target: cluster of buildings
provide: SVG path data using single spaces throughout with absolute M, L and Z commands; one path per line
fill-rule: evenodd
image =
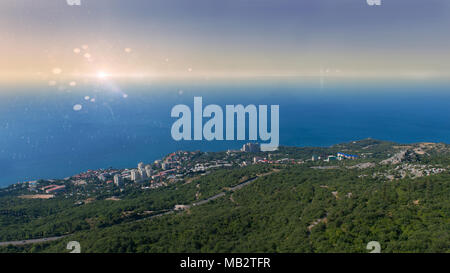
M 112 183 L 118 187 L 123 187 L 126 181 L 130 181 L 136 183 L 150 182 L 149 188 L 158 187 L 164 185 L 164 181 L 177 179 L 191 173 L 205 172 L 211 168 L 231 167 L 233 164 L 225 160 L 213 160 L 206 162 L 198 162 L 192 158 L 201 152 L 199 151 L 190 152 L 184 151 L 179 151 L 170 154 L 161 160 L 156 160 L 150 164 L 138 163 L 137 168 L 120 170 L 118 169 L 94 170 L 89 170 L 66 179 L 72 181 L 76 186 L 85 184 L 97 180 L 108 184 Z M 235 152 L 260 152 L 260 145 L 255 143 L 248 143 L 243 145 L 242 149 Z
M 257 156 L 253 157 L 253 164 L 263 163 L 272 164 L 301 164 L 305 162 L 302 160 L 297 160 L 289 158 L 284 158 L 276 160 L 271 160 L 269 154 L 269 159 Z M 339 152 L 335 155 L 319 156 L 313 155 L 311 159 L 311 161 L 315 161 L 322 160 L 326 162 L 329 162 L 335 160 L 339 160 L 348 159 L 352 160 L 357 159 L 360 157 L 358 156 Z M 249 164 L 243 164 L 244 166 Z
M 256 156 L 256 157 L 253 158 L 253 163 L 256 164 L 260 163 L 275 164 L 300 164 L 305 162 L 301 161 L 297 160 L 288 158 L 284 158 L 276 160 L 272 160 L 265 158 Z
M 144 166 L 144 162 L 140 162 L 137 167 L 137 169 L 132 169 L 130 172 L 130 180 L 134 182 L 139 182 L 147 180 L 150 178 L 151 178 L 153 172 L 152 167 L 152 166 L 148 164 Z
M 261 151 L 260 149 L 260 145 L 257 143 L 246 143 L 246 145 L 245 143 L 241 149 L 242 152 L 249 152 L 256 153 Z
M 303 160 L 287 158 L 277 159 L 271 159 L 272 155 L 268 153 L 268 158 L 257 156 L 252 157 L 252 161 L 246 153 L 256 153 L 260 152 L 260 145 L 256 143 L 245 143 L 240 150 L 227 150 L 227 158 L 216 158 L 202 157 L 200 151 L 189 152 L 181 151 L 171 153 L 161 160 L 156 160 L 151 164 L 138 163 L 137 168 L 129 169 L 110 169 L 91 170 L 66 178 L 65 181 L 71 183 L 75 186 L 80 186 L 94 183 L 95 187 L 89 189 L 95 191 L 101 189 L 101 184 L 112 184 L 118 187 L 122 190 L 126 182 L 140 183 L 143 189 L 151 189 L 160 187 L 179 180 L 188 175 L 199 173 L 208 173 L 208 170 L 215 168 L 232 167 L 234 163 L 242 167 L 251 164 L 303 164 Z M 62 192 L 66 189 L 66 185 L 57 185 L 51 180 L 47 180 L 45 186 L 38 189 L 37 185 L 38 181 L 29 181 L 27 186 L 30 191 L 40 192 L 39 190 L 48 194 L 54 194 Z M 335 155 L 319 156 L 312 156 L 311 161 L 322 160 L 328 162 L 333 160 L 354 159 L 358 159 L 358 156 L 339 152 Z
M 189 169 L 190 173 L 204 172 L 208 170 L 213 168 L 230 167 L 233 165 L 227 161 L 219 160 L 212 160 L 214 161 L 203 163 L 196 163 L 194 167 Z
M 150 182 L 150 188 L 153 188 L 164 185 L 162 181 L 166 179 L 176 179 L 176 178 L 189 170 L 186 166 L 192 157 L 199 152 L 186 152 L 180 151 L 169 154 L 162 160 L 156 160 L 151 164 L 145 164 L 141 161 L 135 169 L 126 169 L 119 173 L 116 173 L 113 178 L 114 185 L 121 187 L 124 183 L 125 179 L 136 183 Z
M 350 159 L 352 160 L 357 159 L 360 157 L 356 155 L 347 154 L 339 152 L 340 153 L 337 153 L 338 160 L 346 159 Z
M 339 152 L 335 155 L 331 155 L 325 156 L 325 160 L 324 158 L 323 161 L 328 162 L 336 160 L 340 160 L 347 159 L 354 160 L 359 158 L 359 156 L 355 155 L 348 154 L 340 152 Z M 311 159 L 311 161 L 317 161 L 322 159 L 322 157 L 320 156 L 313 155 Z

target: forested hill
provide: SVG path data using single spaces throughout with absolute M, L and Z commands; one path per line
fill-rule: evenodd
M 2 252 L 68 252 L 66 246 L 69 241 L 79 241 L 83 252 L 369 252 L 366 248 L 368 241 L 379 241 L 382 252 L 450 252 L 450 164 L 449 147 L 445 144 L 423 143 L 405 145 L 368 139 L 324 148 L 308 148 L 282 147 L 274 153 L 203 153 L 195 158 L 196 162 L 221 159 L 234 163 L 231 167 L 213 169 L 201 174 L 192 174 L 158 189 L 143 190 L 130 184 L 123 191 L 108 190 L 91 193 L 92 202 L 76 205 L 76 196 L 63 195 L 47 200 L 34 200 L 18 198 L 24 191 L 10 189 L 0 198 L 1 206 L 6 212 L 0 215 L 0 241 L 9 241 L 61 235 L 68 236 L 52 242 L 0 247 Z M 358 156 L 353 159 L 335 160 L 336 153 Z M 254 158 L 266 158 L 259 161 Z

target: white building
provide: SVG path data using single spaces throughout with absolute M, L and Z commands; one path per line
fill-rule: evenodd
M 145 166 L 145 169 L 147 177 L 151 177 L 152 175 L 152 169 L 151 164 L 150 166 L 149 164 Z
M 141 178 L 140 175 L 139 171 L 135 169 L 134 169 L 132 170 L 131 171 L 131 180 L 135 182 L 139 182 Z
M 243 152 L 260 152 L 260 145 L 256 143 L 246 143 L 248 144 L 244 144 L 241 150 Z
M 119 187 L 123 185 L 123 181 L 122 177 L 118 174 L 114 175 L 114 184 Z
M 148 178 L 146 171 L 144 169 L 140 169 L 139 172 L 141 180 L 144 180 Z
M 264 160 L 264 158 L 260 157 L 254 157 L 253 160 L 254 165 L 255 164 L 262 160 Z

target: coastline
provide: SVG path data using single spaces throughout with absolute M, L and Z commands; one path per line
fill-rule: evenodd
M 0 186 L 0 189 L 5 189 L 13 185 L 27 183 L 34 183 L 40 180 L 49 181 L 63 181 L 77 176 L 83 173 L 90 171 L 101 171 L 109 169 L 118 169 L 125 170 L 132 169 L 133 167 L 131 164 L 127 166 L 112 166 L 97 168 L 89 168 L 79 171 L 80 172 L 75 171 L 71 174 L 67 176 L 63 177 L 51 177 L 49 178 L 41 177 L 29 180 L 25 180 Z M 415 145 L 423 143 L 438 144 L 436 143 L 449 144 L 444 142 L 425 142 L 427 141 L 419 142 L 403 142 L 401 143 L 392 141 L 384 140 L 373 139 L 369 137 L 364 139 L 356 140 L 352 140 L 348 142 L 341 142 L 330 145 L 316 146 L 310 146 L 288 145 L 282 145 L 279 147 L 288 148 L 308 148 L 313 149 L 330 148 L 334 146 L 344 145 L 349 143 L 367 140 L 372 140 L 395 144 L 402 145 Z M 232 148 L 225 150 L 209 150 L 205 151 L 200 149 L 195 151 L 198 151 L 204 153 L 212 153 L 225 152 L 231 150 L 237 150 L 233 147 L 239 146 L 239 144 L 235 144 Z M 164 159 L 165 156 L 178 152 L 177 151 L 168 151 L 164 156 L 158 158 L 156 156 L 146 161 L 148 162 L 152 162 Z M 139 162 L 144 161 L 141 159 L 137 159 L 132 162 Z M 231 141 L 231 143 L 235 143 L 238 141 Z M 192 150 L 187 152 L 193 152 Z

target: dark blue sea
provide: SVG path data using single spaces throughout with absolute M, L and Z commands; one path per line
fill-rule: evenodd
M 60 89 L 47 86 L 0 86 L 0 187 L 21 181 L 33 180 L 41 178 L 63 178 L 90 169 L 113 167 L 122 168 L 136 166 L 139 161 L 151 162 L 173 151 L 182 150 L 215 151 L 240 148 L 242 141 L 175 141 L 171 138 L 170 129 L 175 119 L 170 117 L 171 108 L 177 104 L 186 104 L 193 108 L 193 96 L 202 96 L 204 106 L 208 104 L 220 104 L 224 110 L 226 104 L 280 105 L 280 145 L 325 146 L 369 137 L 405 143 L 420 142 L 450 142 L 450 85 L 427 82 L 401 83 L 397 82 L 372 82 L 323 84 L 299 83 L 281 81 L 254 83 L 259 80 L 242 82 L 236 81 L 214 83 L 206 81 L 198 84 L 138 83 L 111 84 L 107 86 L 95 85 Z M 73 110 L 76 103 L 83 107 L 78 111 Z

